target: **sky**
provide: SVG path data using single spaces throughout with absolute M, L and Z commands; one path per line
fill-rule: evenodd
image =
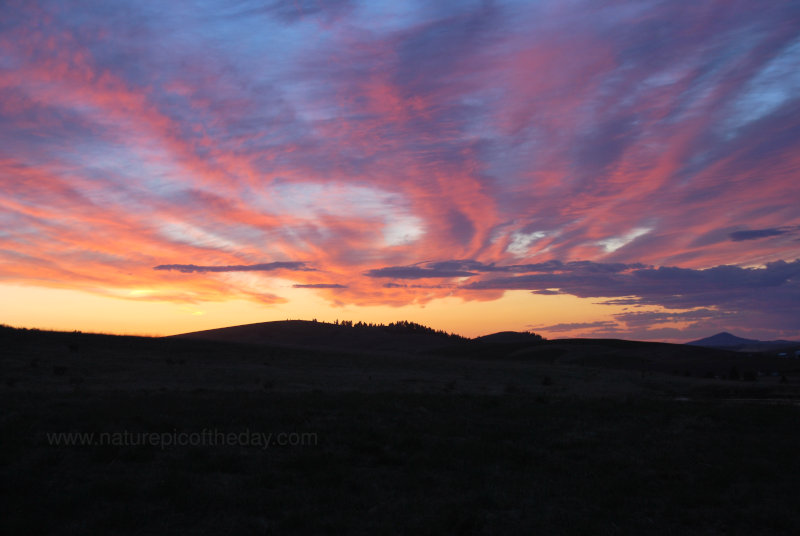
M 22 327 L 160 335 L 287 318 L 381 322 L 407 319 L 472 337 L 501 330 L 531 330 L 549 337 L 608 337 L 681 342 L 723 331 L 761 339 L 800 339 L 800 3 L 793 1 L 600 1 L 592 0 L 387 2 L 344 0 L 244 1 L 11 1 L 0 3 L 0 323 Z

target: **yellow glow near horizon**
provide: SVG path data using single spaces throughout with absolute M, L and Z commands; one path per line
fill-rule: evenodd
M 471 337 L 507 330 L 519 331 L 532 330 L 546 334 L 534 327 L 565 322 L 589 322 L 606 319 L 623 308 L 619 306 L 597 305 L 594 300 L 562 295 L 553 296 L 535 295 L 526 291 L 508 291 L 502 298 L 492 301 L 464 301 L 456 297 L 437 299 L 425 305 L 389 306 L 334 306 L 309 289 L 281 289 L 281 294 L 288 299 L 288 303 L 268 305 L 246 300 L 234 300 L 191 304 L 148 300 L 145 293 L 135 290 L 130 293 L 141 297 L 137 299 L 126 299 L 93 294 L 84 291 L 4 284 L 0 284 L 0 294 L 3 298 L 0 308 L 0 322 L 16 327 L 160 336 L 258 322 L 291 319 L 315 319 L 331 322 L 337 319 L 380 323 L 407 320 Z

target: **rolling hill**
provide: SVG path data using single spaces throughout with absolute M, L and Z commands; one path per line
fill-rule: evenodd
M 411 353 L 428 352 L 441 347 L 464 344 L 467 340 L 462 337 L 435 330 L 410 322 L 399 322 L 387 325 L 377 324 L 330 323 L 300 320 L 286 320 L 249 324 L 175 335 L 171 338 L 254 344 L 278 345 L 288 347 L 378 353 Z

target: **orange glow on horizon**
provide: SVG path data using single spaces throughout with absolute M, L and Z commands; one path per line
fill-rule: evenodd
M 146 299 L 125 299 L 95 295 L 73 290 L 11 285 L 0 285 L 5 304 L 0 311 L 1 322 L 15 327 L 108 333 L 127 335 L 161 336 L 243 324 L 290 319 L 310 320 L 315 318 L 320 321 L 348 320 L 381 323 L 408 320 L 469 337 L 474 337 L 501 331 L 533 331 L 549 337 L 545 331 L 537 330 L 533 326 L 571 322 L 589 322 L 603 315 L 622 310 L 619 306 L 597 305 L 596 301 L 568 296 L 537 296 L 525 291 L 508 291 L 502 299 L 487 302 L 467 301 L 455 297 L 436 299 L 422 306 L 331 306 L 310 289 L 290 289 L 294 299 L 278 305 L 266 305 L 244 300 L 235 300 L 186 304 L 147 300 L 145 295 L 134 290 L 132 294 Z

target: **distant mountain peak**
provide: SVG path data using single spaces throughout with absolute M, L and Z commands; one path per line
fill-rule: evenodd
M 748 339 L 736 336 L 728 332 L 721 332 L 709 337 L 686 343 L 686 344 L 695 346 L 718 347 L 728 347 L 759 343 L 760 341 L 752 339 Z
M 799 341 L 778 340 L 766 341 L 742 338 L 731 334 L 727 332 L 722 332 L 715 335 L 702 339 L 686 343 L 688 345 L 716 348 L 722 348 L 755 351 L 771 350 L 780 347 L 800 345 Z

